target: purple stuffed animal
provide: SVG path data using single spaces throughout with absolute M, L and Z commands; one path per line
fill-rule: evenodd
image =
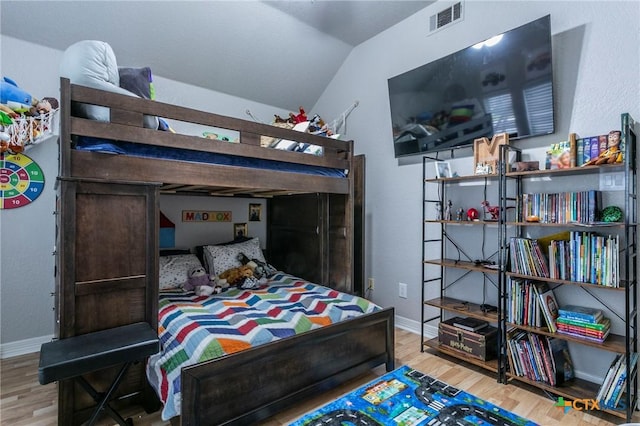
M 188 274 L 188 279 L 182 288 L 186 291 L 194 291 L 197 287 L 202 286 L 209 286 L 211 285 L 209 277 L 206 272 L 202 266 L 198 266 L 191 269 Z

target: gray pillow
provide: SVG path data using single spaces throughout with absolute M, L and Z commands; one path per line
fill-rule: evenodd
M 120 82 L 119 83 L 120 87 L 146 99 L 153 99 L 155 98 L 153 90 L 151 69 L 148 67 L 138 68 L 118 67 L 119 77 Z

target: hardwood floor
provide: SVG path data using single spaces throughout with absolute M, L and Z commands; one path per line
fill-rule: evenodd
M 453 358 L 447 359 L 428 353 L 419 352 L 419 336 L 396 328 L 396 366 L 407 365 L 484 399 L 545 426 L 560 425 L 564 426 L 577 425 L 614 425 L 623 423 L 622 419 L 599 413 L 570 410 L 567 414 L 554 405 L 555 399 L 545 395 L 534 388 L 530 391 L 520 386 L 497 384 L 495 378 L 470 365 L 461 365 Z M 57 396 L 55 384 L 39 385 L 37 375 L 39 354 L 35 353 L 1 360 L 0 366 L 0 424 L 16 426 L 57 425 Z M 308 400 L 263 422 L 262 426 L 287 425 L 303 414 L 350 391 L 384 373 L 383 367 L 378 369 L 331 391 Z M 161 420 L 159 412 L 147 414 L 141 409 L 137 411 L 122 412 L 124 417 L 132 417 L 136 426 L 150 426 L 169 425 L 170 423 Z M 114 424 L 104 419 L 100 424 L 105 425 Z M 640 416 L 636 415 L 633 420 L 639 422 Z

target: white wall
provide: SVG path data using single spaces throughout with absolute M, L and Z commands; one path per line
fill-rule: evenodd
M 55 197 L 54 185 L 58 171 L 58 150 L 55 136 L 45 142 L 30 149 L 26 154 L 39 164 L 45 175 L 45 189 L 38 199 L 23 208 L 0 211 L 0 357 L 7 357 L 39 349 L 40 344 L 50 339 L 54 329 L 54 300 L 51 294 L 55 290 L 54 269 Z M 59 98 L 59 78 L 58 69 L 62 52 L 6 36 L 0 36 L 0 53 L 1 75 L 11 77 L 23 88 L 39 99 L 46 96 Z M 274 114 L 285 115 L 289 112 L 270 106 L 154 76 L 154 81 L 158 101 L 176 104 L 239 118 L 249 119 L 245 112 L 248 108 L 258 118 L 269 121 Z M 217 209 L 221 205 L 205 203 L 197 197 L 190 197 L 187 209 Z M 234 220 L 245 223 L 249 209 L 239 206 L 237 199 L 229 209 L 234 211 Z M 263 226 L 267 211 L 263 210 L 263 222 L 249 222 L 249 230 L 263 237 L 265 233 Z M 176 236 L 177 243 L 190 245 L 193 240 L 188 236 Z M 232 235 L 221 229 L 219 242 Z M 145 66 L 145 64 L 118 64 L 122 66 Z M 171 202 L 162 197 L 162 207 Z M 175 125 L 177 131 L 182 130 L 179 123 Z M 203 224 L 193 226 L 202 229 Z M 187 235 L 192 228 L 186 227 Z
M 438 2 L 356 48 L 345 62 L 314 108 L 336 114 L 356 98 L 361 103 L 348 119 L 348 136 L 355 140 L 356 150 L 367 157 L 366 196 L 366 276 L 375 278 L 376 288 L 371 294 L 374 301 L 384 306 L 395 306 L 397 315 L 411 320 L 418 330 L 420 318 L 421 279 L 422 157 L 399 160 L 394 159 L 387 79 L 550 13 L 553 41 L 556 118 L 556 131 L 554 135 L 521 141 L 516 145 L 538 147 L 529 152 L 533 159 L 538 159 L 544 146 L 566 139 L 568 132 L 576 132 L 584 136 L 602 134 L 620 127 L 620 113 L 627 112 L 639 120 L 640 67 L 638 58 L 640 7 L 638 2 L 590 1 L 507 1 L 491 2 L 466 0 L 464 20 L 428 36 L 429 16 L 444 8 L 447 3 Z M 465 154 L 452 160 L 452 168 L 462 174 L 472 174 L 472 154 L 470 150 Z M 408 299 L 398 297 L 398 282 L 408 283 Z M 433 287 L 427 297 L 436 297 L 439 291 Z M 477 204 L 483 197 L 477 194 Z
M 234 240 L 234 223 L 247 223 L 248 236 L 259 237 L 262 249 L 266 249 L 266 228 L 267 212 L 265 199 L 218 197 L 190 196 L 177 195 L 160 195 L 160 211 L 175 224 L 175 246 L 179 248 L 187 248 L 192 249 L 197 245 L 215 244 Z M 182 221 L 182 210 L 213 211 L 230 211 L 232 216 L 232 222 L 202 222 Z M 249 204 L 261 204 L 261 221 L 249 221 Z

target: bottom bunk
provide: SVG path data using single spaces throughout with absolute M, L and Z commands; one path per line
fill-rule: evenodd
M 218 295 L 197 296 L 193 293 L 160 293 L 159 326 L 162 351 L 150 358 L 147 367 L 147 377 L 163 403 L 162 418 L 176 424 L 249 424 L 268 417 L 304 398 L 326 390 L 382 364 L 389 370 L 394 369 L 394 308 L 383 309 L 362 298 L 314 284 L 280 272 L 256 289 L 234 288 Z

